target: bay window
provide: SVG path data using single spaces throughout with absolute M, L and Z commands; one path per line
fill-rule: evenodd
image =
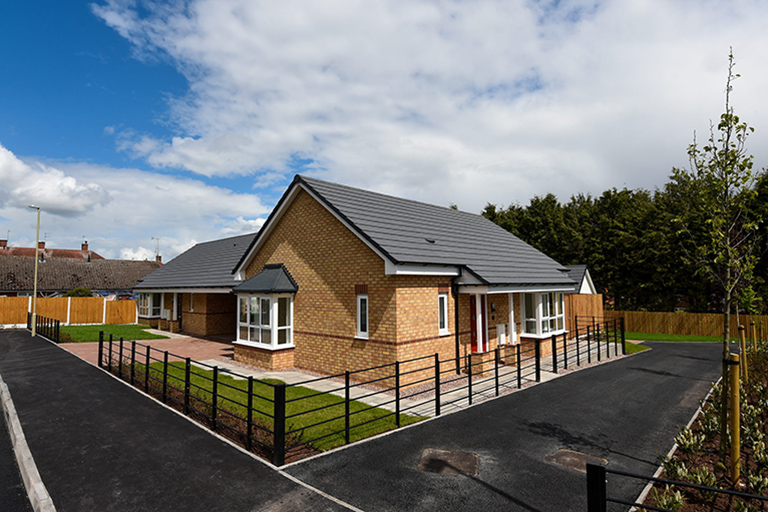
M 140 293 L 138 302 L 139 314 L 140 317 L 149 318 L 156 318 L 161 316 L 161 312 L 162 300 L 161 293 Z
M 293 301 L 292 296 L 276 295 L 238 295 L 238 342 L 269 349 L 289 348 L 293 346 L 292 324 L 293 312 Z
M 539 336 L 564 332 L 565 326 L 564 295 L 562 292 L 548 292 L 546 293 L 534 293 L 524 294 L 523 299 L 523 333 Z

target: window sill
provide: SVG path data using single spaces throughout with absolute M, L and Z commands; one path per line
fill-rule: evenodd
M 245 346 L 255 348 L 272 351 L 276 351 L 295 348 L 295 345 L 291 344 L 282 345 L 276 346 L 270 345 L 249 341 L 239 340 L 231 342 L 235 345 Z
M 518 335 L 521 338 L 546 339 L 550 339 L 552 336 L 559 336 L 566 333 L 566 330 L 562 330 L 558 331 L 555 331 L 543 334 L 522 333 Z
M 445 331 L 446 332 L 440 331 L 438 337 L 445 337 L 453 335 L 450 332 L 446 331 Z
M 357 335 L 353 338 L 357 340 L 362 340 L 367 341 L 369 340 L 369 336 L 365 336 Z

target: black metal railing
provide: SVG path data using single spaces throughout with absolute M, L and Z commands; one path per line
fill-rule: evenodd
M 624 352 L 621 323 L 611 321 L 567 335 L 559 334 L 548 339 L 501 346 L 490 352 L 470 354 L 464 357 L 442 359 L 436 354 L 306 380 L 290 384 L 256 379 L 131 341 L 100 333 L 98 365 L 151 395 L 280 466 L 288 459 L 295 459 L 410 423 L 426 415 L 440 416 L 447 407 L 470 405 L 541 380 L 542 371 L 554 372 L 595 362 L 601 358 L 612 357 Z M 241 381 L 224 380 L 225 375 Z
M 607 483 L 609 474 L 635 480 L 640 480 L 666 485 L 701 491 L 708 493 L 732 496 L 745 499 L 768 502 L 768 497 L 688 483 L 640 475 L 618 470 L 612 470 L 599 463 L 588 461 L 586 465 L 587 473 L 587 512 L 606 512 L 608 503 L 615 503 L 631 507 L 638 507 L 642 510 L 649 510 L 663 512 L 674 512 L 668 509 L 643 504 L 615 497 L 608 496 Z
M 35 320 L 35 327 L 36 333 L 50 339 L 56 343 L 59 343 L 60 339 L 60 321 L 55 319 L 36 315 Z M 27 330 L 32 331 L 32 314 L 28 312 L 27 315 Z

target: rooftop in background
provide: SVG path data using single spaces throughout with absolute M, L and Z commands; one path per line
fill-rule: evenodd
M 232 269 L 242 256 L 256 235 L 253 233 L 224 239 L 200 243 L 186 251 L 145 277 L 140 283 L 134 287 L 138 290 L 161 289 L 220 288 L 231 288 L 238 284 L 231 272 Z
M 80 250 L 72 249 L 45 249 L 46 242 L 43 241 L 39 243 L 38 251 L 41 253 L 42 260 L 56 259 L 60 258 L 90 260 L 103 260 L 104 257 L 93 251 L 89 250 L 88 242 L 83 242 Z M 35 249 L 33 248 L 8 246 L 8 240 L 0 240 L 0 256 L 35 257 Z
M 79 287 L 88 288 L 95 292 L 102 291 L 114 292 L 131 290 L 145 275 L 160 267 L 159 263 L 152 261 L 118 260 L 96 259 L 91 261 L 69 258 L 52 258 L 38 264 L 38 290 L 42 293 L 64 292 Z M 8 256 L 0 259 L 0 293 L 31 292 L 34 286 L 34 257 Z

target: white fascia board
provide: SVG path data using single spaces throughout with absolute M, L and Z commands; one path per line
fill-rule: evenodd
M 554 292 L 567 292 L 572 291 L 573 287 L 565 285 L 551 285 L 549 286 L 544 285 L 540 286 L 532 287 L 508 286 L 459 286 L 459 293 L 499 294 L 514 293 L 531 293 Z
M 349 224 L 346 220 L 342 218 L 334 211 L 326 206 L 324 202 L 312 191 L 305 187 L 302 182 L 297 184 L 281 204 L 280 208 L 266 225 L 262 229 L 256 242 L 244 260 L 242 265 L 236 269 L 235 275 L 241 281 L 245 279 L 245 272 L 255 255 L 266 240 L 298 194 L 300 188 L 303 190 L 322 206 L 363 242 L 386 263 L 393 263 L 374 246 L 354 229 Z
M 228 294 L 232 292 L 232 287 L 227 288 L 164 288 L 142 289 L 134 289 L 134 292 L 141 293 L 198 293 L 221 294 Z
M 393 264 L 388 258 L 384 258 L 385 264 L 385 275 L 404 275 L 427 276 L 451 276 L 453 277 L 461 275 L 459 267 L 439 265 L 419 264 Z

